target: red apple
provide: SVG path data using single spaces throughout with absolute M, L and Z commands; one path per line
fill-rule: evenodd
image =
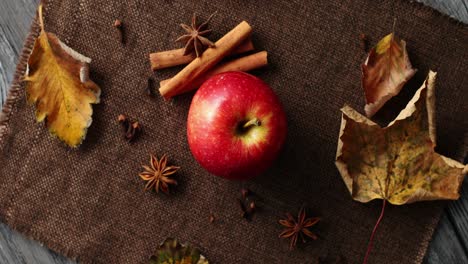
M 209 173 L 229 179 L 245 180 L 261 174 L 275 161 L 286 138 L 287 125 L 284 111 L 277 97 L 269 86 L 259 78 L 243 72 L 226 72 L 213 76 L 204 83 L 195 94 L 190 107 L 187 124 L 188 143 L 195 158 Z

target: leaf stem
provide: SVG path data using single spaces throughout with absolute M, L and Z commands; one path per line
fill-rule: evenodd
M 43 4 L 40 4 L 38 8 L 38 13 L 40 26 L 42 31 L 46 31 L 44 29 L 43 12 Z
M 369 241 L 365 257 L 364 258 L 363 264 L 367 264 L 369 256 L 373 246 L 373 240 L 376 233 L 378 227 L 383 218 L 385 210 L 386 201 L 384 198 L 382 205 L 382 207 L 380 215 L 375 225 L 370 238 Z
M 394 19 L 392 29 L 392 33 L 391 42 L 393 42 L 395 37 L 395 30 L 397 18 L 395 16 Z

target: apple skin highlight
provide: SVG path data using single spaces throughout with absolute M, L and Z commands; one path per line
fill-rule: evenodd
M 287 125 L 285 113 L 279 100 L 270 87 L 260 79 L 252 75 L 242 72 L 227 72 L 213 76 L 202 85 L 193 98 L 188 115 L 187 128 L 188 141 L 192 154 L 201 166 L 214 175 L 233 180 L 246 180 L 262 174 L 270 167 L 277 157 L 285 141 L 287 132 Z

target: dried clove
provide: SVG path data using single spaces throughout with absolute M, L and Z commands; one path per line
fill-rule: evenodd
M 247 214 L 247 210 L 242 200 L 241 199 L 237 199 L 239 205 L 241 210 L 241 214 L 242 218 L 246 218 Z
M 243 188 L 241 189 L 242 199 L 246 199 L 246 197 L 250 194 L 250 190 L 246 188 Z
M 113 25 L 116 30 L 117 37 L 120 42 L 123 43 L 124 43 L 124 28 L 123 23 L 119 20 L 118 19 L 114 21 L 114 25 Z
M 366 52 L 368 51 L 368 41 L 367 37 L 364 33 L 360 33 L 359 37 L 361 46 L 361 49 Z
M 136 134 L 140 132 L 141 128 L 139 124 L 139 122 L 135 121 L 137 122 L 132 122 L 130 126 L 128 126 L 127 135 L 126 133 L 126 138 L 128 141 L 132 141 L 135 138 Z
M 251 203 L 250 201 L 249 208 L 251 211 L 255 211 L 256 207 L 255 202 L 252 201 Z
M 141 132 L 141 126 L 139 122 L 131 120 L 121 113 L 118 117 L 118 121 L 121 125 L 123 128 L 123 134 L 125 139 L 130 142 L 134 140 L 137 135 Z
M 257 212 L 258 207 L 256 202 L 256 198 L 257 198 L 253 193 L 253 192 L 246 188 L 242 188 L 241 191 L 241 198 L 237 199 L 239 205 L 241 209 L 241 216 L 246 219 L 248 220 L 252 220 L 253 215 Z
M 128 120 L 126 116 L 122 114 L 121 113 L 118 117 L 118 119 L 119 123 L 126 122 L 128 122 Z
M 154 81 L 150 76 L 147 80 L 147 85 L 145 89 L 146 94 L 151 97 L 154 97 L 155 94 L 153 89 L 154 85 L 153 86 L 154 82 Z
M 209 221 L 210 223 L 214 223 L 215 219 L 215 217 L 213 213 L 211 213 L 209 217 Z

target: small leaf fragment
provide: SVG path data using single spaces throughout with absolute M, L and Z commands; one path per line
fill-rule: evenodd
M 168 238 L 157 248 L 153 256 L 151 256 L 149 263 L 152 264 L 209 264 L 208 260 L 202 255 L 199 250 L 188 244 L 180 244 L 177 239 L 172 238 Z
M 399 39 L 393 32 L 380 40 L 376 46 L 370 51 L 368 56 L 362 67 L 362 85 L 365 92 L 366 99 L 365 112 L 368 117 L 372 116 L 390 99 L 399 93 L 403 86 L 415 73 L 417 69 L 413 69 L 409 60 L 406 48 L 406 42 Z
M 91 124 L 93 110 L 91 104 L 99 103 L 100 89 L 94 82 L 89 79 L 88 66 L 91 60 L 68 47 L 53 34 L 45 31 L 42 16 L 42 5 L 39 5 L 39 13 L 41 32 L 35 42 L 33 50 L 28 61 L 28 68 L 25 75 L 27 99 L 29 103 L 35 105 L 36 109 L 35 115 L 38 122 L 44 121 L 50 132 L 71 147 L 77 147 L 85 137 L 88 128 Z
M 417 91 L 406 107 L 387 127 L 382 128 L 346 105 L 342 110 L 342 120 L 336 158 L 336 165 L 349 191 L 354 199 L 361 202 L 367 202 L 374 199 L 384 199 L 395 205 L 399 205 L 418 201 L 444 199 L 458 199 L 460 187 L 464 177 L 468 170 L 468 166 L 446 157 L 435 152 L 435 129 L 434 118 L 435 112 L 434 85 L 436 73 L 430 72 L 424 84 Z

